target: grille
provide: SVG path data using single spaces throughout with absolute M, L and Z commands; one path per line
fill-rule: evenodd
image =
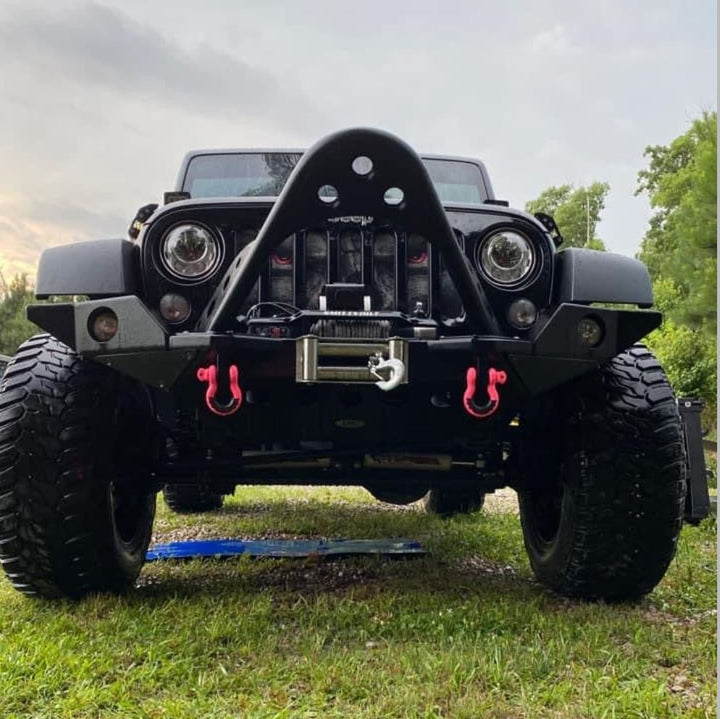
M 455 290 L 439 259 L 434 257 L 429 244 L 422 236 L 367 225 L 353 226 L 346 225 L 328 230 L 309 230 L 300 232 L 286 239 L 271 255 L 266 271 L 260 278 L 256 287 L 244 304 L 244 311 L 257 301 L 285 302 L 306 310 L 318 310 L 320 294 L 324 285 L 332 283 L 363 284 L 369 289 L 372 311 L 398 311 L 410 313 L 420 308 L 426 315 L 457 316 L 462 311 Z M 245 244 L 255 235 L 254 231 L 247 230 L 242 235 Z

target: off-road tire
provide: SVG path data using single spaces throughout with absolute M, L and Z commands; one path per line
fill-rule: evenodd
M 205 512 L 217 510 L 222 507 L 224 498 L 222 494 L 211 490 L 203 484 L 194 485 L 166 485 L 163 489 L 163 497 L 168 507 L 174 512 L 184 514 Z
M 485 493 L 480 490 L 474 489 L 433 488 L 429 490 L 423 499 L 423 505 L 427 513 L 448 517 L 459 514 L 467 514 L 480 511 L 484 505 Z
M 155 512 L 155 495 L 147 491 L 152 456 L 153 420 L 143 388 L 98 364 L 85 360 L 50 335 L 37 335 L 20 346 L 0 384 L 0 562 L 14 587 L 27 595 L 78 598 L 86 594 L 105 591 L 122 592 L 133 585 L 144 562 Z
M 674 555 L 682 525 L 686 488 L 686 461 L 681 421 L 673 393 L 659 363 L 647 349 L 638 345 L 618 355 L 603 368 L 570 384 L 521 417 L 525 473 L 524 486 L 519 493 L 521 519 L 525 543 L 533 570 L 540 581 L 560 594 L 588 599 L 623 600 L 637 598 L 651 591 L 664 575 Z

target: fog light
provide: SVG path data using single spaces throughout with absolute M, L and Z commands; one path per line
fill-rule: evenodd
M 114 311 L 107 308 L 102 308 L 94 313 L 91 317 L 89 323 L 89 331 L 91 335 L 97 342 L 104 343 L 109 341 L 117 334 L 118 328 L 118 318 Z
M 160 312 L 163 318 L 170 323 L 175 324 L 181 323 L 189 318 L 191 311 L 191 304 L 186 298 L 178 294 L 169 293 L 163 296 L 160 301 Z
M 604 332 L 602 323 L 597 319 L 593 317 L 585 317 L 578 323 L 577 330 L 581 343 L 588 347 L 594 347 L 600 344 L 603 338 Z
M 511 304 L 508 311 L 508 320 L 513 326 L 519 329 L 526 329 L 533 325 L 537 318 L 537 309 L 533 302 L 525 298 L 520 298 Z

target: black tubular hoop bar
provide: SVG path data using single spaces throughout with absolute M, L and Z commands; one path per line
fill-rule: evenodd
M 300 230 L 339 216 L 372 216 L 376 222 L 385 222 L 422 235 L 440 252 L 465 309 L 467 318 L 476 332 L 499 336 L 500 330 L 479 279 L 459 246 L 431 180 L 420 158 L 410 146 L 390 133 L 370 128 L 353 128 L 332 134 L 321 140 L 306 152 L 294 170 L 255 240 L 242 255 L 242 261 L 233 262 L 208 304 L 197 325 L 199 331 L 222 332 L 232 330 L 237 311 L 257 280 L 271 252 L 287 237 Z M 356 157 L 369 157 L 373 165 L 370 174 L 358 175 L 351 166 Z M 388 205 L 383 197 L 389 188 L 399 188 L 405 197 L 398 205 Z M 318 190 L 327 184 L 337 189 L 337 198 L 331 202 L 322 202 Z

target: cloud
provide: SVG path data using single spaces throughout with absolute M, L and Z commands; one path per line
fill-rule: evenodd
M 647 144 L 664 144 L 680 133 L 702 108 L 715 105 L 716 70 L 715 9 L 709 2 L 696 14 L 666 0 L 645 9 L 616 0 L 586 4 L 521 0 L 511 5 L 460 0 L 452 10 L 426 0 L 388 11 L 387 0 L 350 4 L 329 0 L 256 0 L 232 3 L 225 0 L 55 0 L 46 4 L 0 0 L 0 136 L 7 140 L 0 145 L 0 263 L 7 274 L 9 258 L 32 271 L 41 247 L 89 237 L 122 236 L 138 206 L 159 199 L 171 187 L 185 151 L 198 147 L 307 146 L 327 132 L 362 123 L 389 129 L 423 152 L 476 155 L 487 162 L 497 194 L 519 207 L 550 185 L 606 179 L 614 188 L 605 212 L 608 230 L 602 236 L 613 248 L 632 253 L 647 226 L 647 212 L 633 193 L 635 173 L 647 163 L 641 152 Z
M 52 11 L 53 5 L 38 9 L 22 5 L 15 6 L 0 22 L 0 63 L 19 66 L 23 71 L 115 91 L 134 100 L 143 99 L 156 103 L 171 103 L 187 112 L 203 115 L 220 114 L 238 119 L 259 119 L 273 123 L 299 125 L 310 124 L 317 118 L 317 112 L 307 98 L 285 85 L 269 71 L 246 62 L 231 54 L 206 44 L 187 46 L 167 38 L 160 31 L 136 21 L 119 11 L 93 2 Z
M 567 28 L 564 24 L 557 24 L 552 27 L 542 31 L 532 36 L 529 43 L 529 47 L 531 54 L 538 56 L 558 58 L 564 58 L 572 54 L 576 51 L 569 38 Z
M 183 153 L 192 146 L 215 145 L 220 134 L 234 144 L 245 144 L 249 129 L 260 127 L 278 135 L 313 127 L 317 115 L 313 105 L 277 72 L 251 64 L 237 55 L 237 46 L 209 47 L 201 37 L 192 42 L 169 30 L 169 24 L 132 19 L 125 11 L 93 2 L 54 3 L 43 8 L 36 4 L 5 4 L 0 0 L 0 136 L 14 139 L 0 146 L 0 268 L 8 275 L 19 271 L 33 273 L 43 247 L 103 236 L 123 236 L 137 206 L 158 199 L 162 191 L 171 188 Z
M 126 219 L 114 214 L 97 212 L 76 204 L 52 202 L 14 195 L 0 195 L 0 270 L 7 278 L 19 272 L 34 275 L 38 258 L 45 247 L 98 237 L 123 236 L 128 223 Z

